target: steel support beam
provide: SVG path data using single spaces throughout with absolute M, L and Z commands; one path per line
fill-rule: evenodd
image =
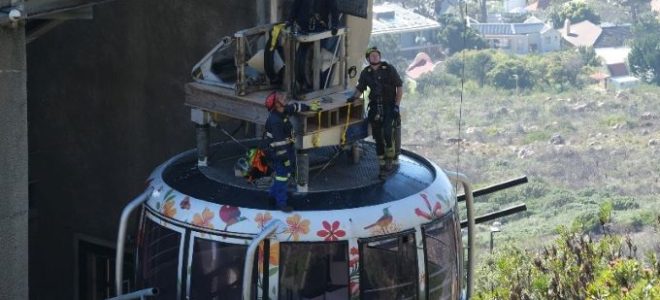
M 29 299 L 28 292 L 28 145 L 27 112 L 25 33 L 24 22 L 17 22 L 0 27 L 0 194 L 3 195 L 0 201 L 0 272 L 0 299 L 19 300 Z M 22 1 L 8 0 L 0 0 L 0 7 L 16 7 L 22 5 Z

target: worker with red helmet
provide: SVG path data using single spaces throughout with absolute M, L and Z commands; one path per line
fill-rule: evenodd
M 273 165 L 275 175 L 275 179 L 269 191 L 269 195 L 276 200 L 277 208 L 285 212 L 293 211 L 291 206 L 287 205 L 287 192 L 288 182 L 292 172 L 295 170 L 295 152 L 294 145 L 295 139 L 292 125 L 288 117 L 295 113 L 320 109 L 318 102 L 312 102 L 310 106 L 303 103 L 299 103 L 287 104 L 287 99 L 285 94 L 278 91 L 274 91 L 268 95 L 265 101 L 265 105 L 269 112 L 269 115 L 265 125 L 268 156 Z
M 379 176 L 382 178 L 393 171 L 394 166 L 398 165 L 398 155 L 393 138 L 394 128 L 400 125 L 400 120 L 399 107 L 403 94 L 402 81 L 396 69 L 391 65 L 386 62 L 381 60 L 381 53 L 375 46 L 366 50 L 365 57 L 369 64 L 362 71 L 359 77 L 355 92 L 347 101 L 352 102 L 369 87 L 368 119 L 372 129 L 372 134 L 376 144 L 376 151 L 378 156 L 380 168 Z

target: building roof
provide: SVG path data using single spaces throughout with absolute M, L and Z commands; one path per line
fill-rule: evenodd
M 651 3 L 651 7 L 653 11 L 658 12 L 660 13 L 660 0 L 653 0 Z
M 527 6 L 526 9 L 528 11 L 532 11 L 543 10 L 549 7 L 551 1 L 549 0 L 539 0 Z
M 585 46 L 593 47 L 598 39 L 602 32 L 602 28 L 594 24 L 587 20 L 571 25 L 570 26 L 568 35 L 566 32 L 566 28 L 564 27 L 559 30 L 561 34 L 565 41 L 572 45 L 576 47 Z
M 519 35 L 533 33 L 539 33 L 544 27 L 545 23 L 477 23 L 475 24 L 470 24 L 470 26 L 484 35 Z
M 624 46 L 626 41 L 632 39 L 632 32 L 630 24 L 615 25 L 611 24 L 601 24 L 602 32 L 600 36 L 594 45 L 595 48 L 618 47 Z
M 611 77 L 618 77 L 627 76 L 629 75 L 626 64 L 624 63 L 616 63 L 614 64 L 610 64 L 606 65 Z
M 413 79 L 417 79 L 422 75 L 433 71 L 435 66 L 428 54 L 423 52 L 419 52 L 416 56 L 412 63 L 408 67 L 406 70 L 406 75 Z
M 594 49 L 599 58 L 600 57 L 604 64 L 611 64 L 625 62 L 628 56 L 631 49 L 627 47 L 615 47 L 613 48 L 598 48 Z
M 376 35 L 386 33 L 395 33 L 408 32 L 429 29 L 440 28 L 441 26 L 437 21 L 423 16 L 396 4 L 387 3 L 380 5 L 374 5 L 373 12 L 372 35 Z
M 589 77 L 595 80 L 602 80 L 606 79 L 610 77 L 608 74 L 601 72 L 598 72 L 591 74 Z

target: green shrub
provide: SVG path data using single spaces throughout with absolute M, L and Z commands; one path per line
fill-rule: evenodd
M 626 210 L 637 209 L 639 208 L 639 204 L 631 197 L 617 197 L 613 199 L 612 200 L 612 205 L 614 210 Z
M 590 237 L 560 226 L 558 238 L 542 249 L 534 252 L 521 250 L 515 247 L 509 247 L 497 253 L 478 268 L 475 288 L 474 299 L 484 300 L 489 299 L 622 299 L 660 299 L 660 265 L 654 252 L 649 254 L 644 261 L 630 257 L 622 258 L 623 239 L 618 236 L 605 236 L 597 242 Z M 626 240 L 627 247 L 634 248 L 631 242 Z

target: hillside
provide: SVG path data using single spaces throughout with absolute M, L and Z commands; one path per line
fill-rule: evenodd
M 496 235 L 496 244 L 523 244 L 528 247 L 538 246 L 555 234 L 557 226 L 583 223 L 582 229 L 586 231 L 596 228 L 599 205 L 609 200 L 613 205 L 613 229 L 620 232 L 638 232 L 639 237 L 658 216 L 660 209 L 660 115 L 660 87 L 644 86 L 634 90 L 617 93 L 587 87 L 557 94 L 548 92 L 528 91 L 518 94 L 488 87 L 480 88 L 468 81 L 463 98 L 460 137 L 458 126 L 460 95 L 455 87 L 436 88 L 424 93 L 407 93 L 402 104 L 403 130 L 403 146 L 430 158 L 444 168 L 461 172 L 469 176 L 478 188 L 522 175 L 528 175 L 530 184 L 476 199 L 477 215 L 525 202 L 529 211 L 502 220 L 504 230 Z M 481 249 L 485 249 L 488 239 L 486 226 L 478 226 L 485 233 L 478 238 Z

